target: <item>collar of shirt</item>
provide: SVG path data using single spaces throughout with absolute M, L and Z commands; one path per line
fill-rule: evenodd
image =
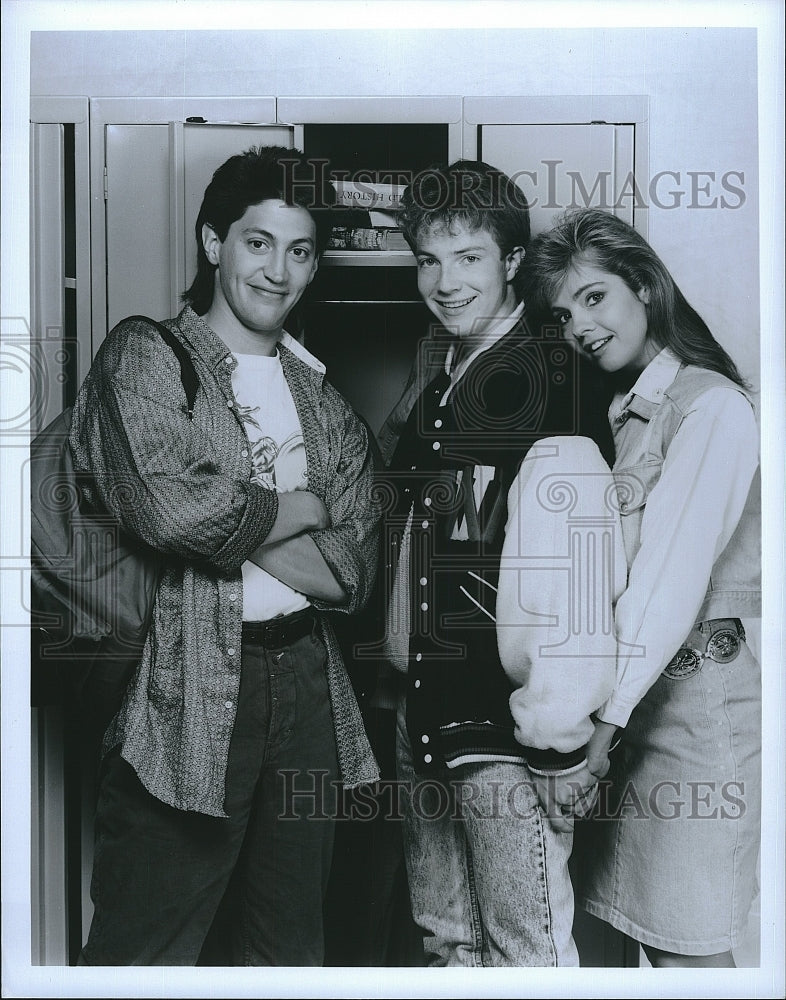
M 213 367 L 226 362 L 227 358 L 233 356 L 224 343 L 206 322 L 203 317 L 196 314 L 190 306 L 186 306 L 181 312 L 177 321 L 181 329 L 195 348 Z M 300 360 L 322 376 L 326 374 L 326 366 L 285 330 L 277 342 L 286 348 Z
M 313 355 L 298 341 L 284 330 L 278 342 L 288 349 L 292 353 L 302 361 L 321 375 L 325 375 L 326 371 L 326 366 L 317 358 Z
M 228 353 L 225 344 L 205 321 L 203 317 L 198 314 L 188 305 L 183 308 L 176 321 L 180 329 L 191 345 L 214 371 L 219 365 L 224 366 Z
M 485 342 L 472 353 L 453 368 L 456 345 L 452 343 L 448 350 L 445 361 L 445 372 L 450 376 L 450 384 L 440 402 L 441 407 L 445 405 L 454 387 L 472 362 L 481 354 L 493 346 L 515 326 L 523 314 L 525 304 L 521 302 L 509 315 L 497 321 L 487 334 Z
M 609 410 L 609 417 L 612 422 L 619 421 L 625 412 L 629 410 L 649 419 L 655 407 L 661 404 L 665 390 L 672 384 L 677 375 L 682 363 L 669 348 L 663 348 L 644 369 L 630 391 L 626 394 L 618 393 L 614 398 Z

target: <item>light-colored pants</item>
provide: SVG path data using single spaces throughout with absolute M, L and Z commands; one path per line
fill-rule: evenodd
M 413 916 L 423 933 L 426 958 L 430 966 L 578 966 L 578 954 L 571 935 L 574 909 L 568 862 L 572 847 L 572 834 L 556 832 L 539 809 L 529 770 L 524 765 L 504 762 L 469 763 L 440 773 L 439 778 L 414 774 L 403 704 L 399 707 L 397 731 L 397 767 L 402 789 L 405 851 Z

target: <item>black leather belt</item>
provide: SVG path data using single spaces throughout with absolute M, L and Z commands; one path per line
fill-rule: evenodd
M 311 633 L 317 621 L 316 616 L 312 608 L 307 608 L 285 616 L 281 616 L 264 621 L 244 621 L 242 625 L 242 641 L 270 648 L 279 648 L 289 645 Z
M 727 663 L 733 661 L 739 653 L 741 642 L 745 641 L 745 632 L 740 619 L 716 619 L 699 622 L 664 670 L 665 674 L 673 679 L 680 679 L 690 676 L 700 670 L 705 658 L 721 663 Z

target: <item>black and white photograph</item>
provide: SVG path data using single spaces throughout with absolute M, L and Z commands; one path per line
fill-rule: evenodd
M 784 14 L 781 3 L 406 0 L 6 1 L 2 13 L 2 574 L 2 997 L 605 997 L 778 997 L 784 995 L 784 427 Z

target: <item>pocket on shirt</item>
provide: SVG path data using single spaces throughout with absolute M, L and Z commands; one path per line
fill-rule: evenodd
M 663 463 L 660 459 L 646 462 L 620 469 L 612 470 L 615 483 L 618 512 L 623 519 L 640 513 L 645 506 L 649 495 L 657 484 L 661 476 Z
M 624 542 L 626 559 L 630 568 L 640 547 L 641 526 L 648 497 L 659 481 L 662 471 L 662 460 L 652 460 L 632 466 L 613 470 L 617 498 L 611 498 L 611 505 L 616 500 Z

